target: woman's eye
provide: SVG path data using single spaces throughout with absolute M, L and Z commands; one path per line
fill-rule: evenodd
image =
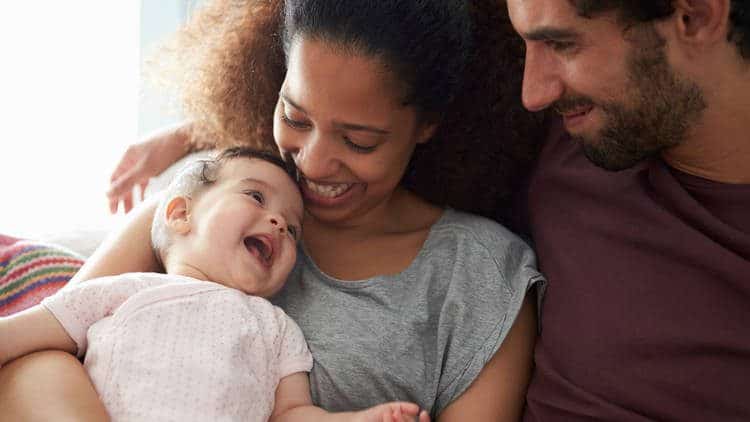
M 281 120 L 288 126 L 294 129 L 307 129 L 309 126 L 309 124 L 305 122 L 294 120 L 288 117 L 285 113 L 281 113 Z
M 349 137 L 345 136 L 343 138 L 345 144 L 350 148 L 356 152 L 366 154 L 364 153 L 369 153 L 375 150 L 377 146 L 363 146 L 356 143 L 352 141 Z
M 257 202 L 262 205 L 265 203 L 265 199 L 263 193 L 259 191 L 253 190 L 251 190 L 246 192 L 247 195 L 251 197 Z

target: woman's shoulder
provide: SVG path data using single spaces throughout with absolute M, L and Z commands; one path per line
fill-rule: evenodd
M 461 274 L 460 280 L 444 280 L 449 283 L 462 283 L 473 290 L 477 284 L 488 286 L 492 284 L 486 281 L 495 279 L 501 281 L 500 285 L 513 291 L 519 288 L 524 289 L 543 278 L 537 269 L 535 254 L 529 245 L 517 235 L 493 220 L 451 209 L 447 209 L 442 217 L 433 227 L 423 252 L 424 259 L 423 264 L 443 268 L 445 274 Z
M 448 208 L 433 227 L 431 235 L 436 238 L 457 242 L 465 242 L 472 243 L 479 247 L 488 248 L 499 252 L 507 248 L 516 248 L 523 251 L 531 252 L 529 245 L 519 236 L 507 228 L 495 221 L 484 217 Z

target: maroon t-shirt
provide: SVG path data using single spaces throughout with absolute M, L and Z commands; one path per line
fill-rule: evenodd
M 750 421 L 750 185 L 727 185 L 680 173 L 656 159 L 622 172 L 607 172 L 588 162 L 578 144 L 563 136 L 548 142 L 528 188 L 529 222 L 540 265 L 549 282 L 541 313 L 541 333 L 535 352 L 536 369 L 528 393 L 525 421 Z

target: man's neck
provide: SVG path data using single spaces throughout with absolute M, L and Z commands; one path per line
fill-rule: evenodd
M 687 122 L 692 125 L 686 140 L 681 144 L 664 152 L 662 157 L 669 165 L 683 172 L 714 181 L 731 184 L 750 184 L 750 79 L 749 75 L 742 80 L 726 80 L 712 90 L 711 96 L 707 98 L 708 106 L 699 122 Z

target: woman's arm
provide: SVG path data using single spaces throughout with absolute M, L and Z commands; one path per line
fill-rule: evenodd
M 145 202 L 130 214 L 123 227 L 113 233 L 105 241 L 86 262 L 73 278 L 68 285 L 74 285 L 82 281 L 104 276 L 108 276 L 131 272 L 158 272 L 162 270 L 153 251 L 151 244 L 151 225 L 159 197 L 155 197 Z
M 155 177 L 192 150 L 199 146 L 206 146 L 194 136 L 193 125 L 189 122 L 183 122 L 172 126 L 162 128 L 148 135 L 140 142 L 130 145 L 120 160 L 110 179 L 110 187 L 107 193 L 111 212 L 115 213 L 120 203 L 125 213 L 129 212 L 138 201 L 133 195 L 135 186 L 139 186 L 142 195 L 151 177 Z
M 60 351 L 45 351 L 30 354 L 15 360 L 0 370 L 0 419 L 11 421 L 79 421 L 84 422 L 109 420 L 107 413 L 88 377 L 87 372 L 74 355 Z
M 534 301 L 527 295 L 516 320 L 500 348 L 485 366 L 477 378 L 461 396 L 450 404 L 437 418 L 438 422 L 483 421 L 520 421 L 525 401 L 525 396 L 533 366 L 533 351 L 536 337 L 537 321 Z
M 30 354 L 14 360 L 0 369 L 0 415 L 9 420 L 38 421 L 107 421 L 108 416 L 83 366 L 75 357 L 65 352 L 45 351 Z M 130 215 L 125 225 L 106 240 L 75 276 L 69 285 L 93 278 L 135 271 L 158 271 L 160 268 L 152 251 L 150 239 L 150 227 L 156 205 L 156 199 L 145 203 Z

